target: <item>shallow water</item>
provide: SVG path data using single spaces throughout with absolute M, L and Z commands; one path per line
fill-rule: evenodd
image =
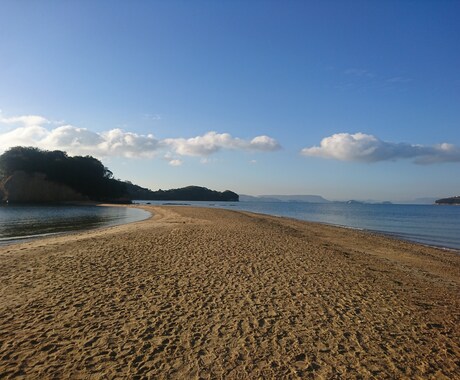
M 408 240 L 430 245 L 456 249 L 460 249 L 460 207 L 454 206 L 419 205 L 379 204 L 360 204 L 330 203 L 320 204 L 296 202 L 186 202 L 182 201 L 178 203 L 200 206 L 223 208 L 248 211 L 278 216 L 290 217 L 302 220 L 320 222 L 330 224 L 380 232 Z M 145 201 L 135 201 L 139 203 L 161 204 L 165 202 Z
M 146 211 L 138 209 L 125 207 L 85 206 L 39 205 L 6 205 L 0 207 L 0 245 L 41 236 L 57 234 L 65 232 L 111 226 L 118 225 L 141 220 L 148 218 L 151 214 Z

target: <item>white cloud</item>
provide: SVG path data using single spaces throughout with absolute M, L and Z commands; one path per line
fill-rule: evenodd
M 265 135 L 261 135 L 263 136 L 258 136 L 252 139 L 250 143 L 250 149 L 254 150 L 267 151 L 273 151 L 278 150 L 281 148 L 278 142 L 274 139 Z
M 64 125 L 49 129 L 44 127 L 43 124 L 50 124 L 49 121 L 38 116 L 28 116 L 24 117 L 3 118 L 2 123 L 9 125 L 13 125 L 18 123 L 23 125 L 4 133 L 0 133 L 0 152 L 14 146 L 34 146 L 39 148 L 52 150 L 56 149 L 63 150 L 73 155 L 94 155 L 100 157 L 112 156 L 133 157 L 152 157 L 155 153 L 158 147 L 158 141 L 151 135 L 140 135 L 133 133 L 125 132 L 120 129 L 113 129 L 109 131 L 100 133 L 93 132 L 83 128 L 78 128 L 71 125 Z
M 9 117 L 7 118 L 2 116 L 1 111 L 0 114 L 0 123 L 9 125 L 13 125 L 17 124 L 22 125 L 26 127 L 35 126 L 39 126 L 43 124 L 46 124 L 51 123 L 47 119 L 41 116 L 35 115 L 25 115 L 21 116 Z
M 245 151 L 273 151 L 280 148 L 277 141 L 267 136 L 258 136 L 250 140 L 236 138 L 227 133 L 209 132 L 203 135 L 190 138 L 169 138 L 162 140 L 157 139 L 151 134 L 144 135 L 125 131 L 119 128 L 101 132 L 94 132 L 84 128 L 79 128 L 68 124 L 56 126 L 57 122 L 52 122 L 40 116 L 33 115 L 4 118 L 0 113 L 0 123 L 10 128 L 5 133 L 0 132 L 0 152 L 14 146 L 33 146 L 44 149 L 53 150 L 57 149 L 66 151 L 72 155 L 92 155 L 98 157 L 104 157 L 117 156 L 131 158 L 150 158 L 166 152 L 168 162 L 174 166 L 179 166 L 184 162 L 173 155 L 206 157 L 221 150 L 227 149 Z
M 38 126 L 31 126 L 29 127 L 20 127 L 5 133 L 0 134 L 0 150 L 6 150 L 8 147 L 24 145 L 22 146 L 35 145 L 30 142 L 36 141 L 40 141 L 47 136 L 48 132 L 45 128 Z
M 163 158 L 167 161 L 169 165 L 174 166 L 181 166 L 183 163 L 183 161 L 172 155 L 171 152 L 167 152 L 164 156 Z
M 405 159 L 413 159 L 416 164 L 428 164 L 446 162 L 460 162 L 460 148 L 451 144 L 444 143 L 432 146 L 413 145 L 406 143 L 395 143 L 383 141 L 372 135 L 360 133 L 351 134 L 347 133 L 339 133 L 322 139 L 319 146 L 309 147 L 302 149 L 301 154 L 306 156 L 310 156 L 334 159 L 345 161 L 368 162 L 372 162 Z
M 178 159 L 174 159 L 169 161 L 169 165 L 174 166 L 181 166 L 183 163 L 183 161 Z
M 103 132 L 99 135 L 103 140 L 99 146 L 101 147 L 104 154 L 109 155 L 122 156 L 130 158 L 140 157 L 149 158 L 154 156 L 158 150 L 159 146 L 159 141 L 151 134 L 145 135 L 141 135 L 129 132 L 125 132 L 120 129 L 113 129 L 106 132 Z
M 199 136 L 187 139 L 181 138 L 172 138 L 163 140 L 163 143 L 169 146 L 178 154 L 186 156 L 207 156 L 223 149 L 228 149 L 250 151 L 263 151 L 268 152 L 280 149 L 280 146 L 276 140 L 267 136 L 258 136 L 249 141 L 242 139 L 233 137 L 227 133 L 218 133 L 213 131 L 207 133 L 203 136 Z
M 83 128 L 77 128 L 70 125 L 65 125 L 53 129 L 49 131 L 46 129 L 46 137 L 39 142 L 43 147 L 51 147 L 55 146 L 62 147 L 66 147 L 66 149 L 85 150 L 85 147 L 94 148 L 104 141 L 97 133 L 91 132 Z

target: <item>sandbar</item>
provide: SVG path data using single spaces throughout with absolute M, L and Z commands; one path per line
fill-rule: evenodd
M 0 248 L 0 378 L 141 379 L 235 379 L 428 378 L 447 379 L 460 378 L 460 257 L 458 253 L 424 246 L 366 232 L 246 212 L 181 206 L 141 206 L 154 214 L 150 219 L 125 225 L 41 239 Z

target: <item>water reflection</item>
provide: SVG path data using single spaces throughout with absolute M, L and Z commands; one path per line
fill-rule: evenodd
M 145 219 L 151 214 L 143 210 L 124 207 L 75 206 L 63 206 L 9 205 L 7 206 L 0 206 L 0 242 L 2 242 L 32 237 L 39 235 L 55 234 L 64 232 L 117 225 Z

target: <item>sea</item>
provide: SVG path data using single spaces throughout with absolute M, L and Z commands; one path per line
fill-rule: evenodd
M 134 201 L 140 204 L 185 204 L 200 207 L 212 207 L 246 211 L 310 221 L 386 234 L 401 239 L 438 247 L 460 250 L 460 206 L 421 205 L 341 203 L 337 202 L 329 203 L 281 202 L 171 202 L 148 201 Z
M 138 200 L 133 203 L 159 205 L 186 205 L 248 211 L 264 214 L 286 217 L 375 232 L 392 236 L 396 238 L 449 249 L 460 250 L 460 206 L 380 204 L 315 203 L 295 202 L 181 202 L 147 201 Z M 143 210 L 125 207 L 81 206 L 61 206 L 9 205 L 0 207 L 0 245 L 13 243 L 27 239 L 73 231 L 123 224 L 148 218 L 151 214 Z
M 59 234 L 81 230 L 112 226 L 138 221 L 148 218 L 151 214 L 148 212 L 140 209 L 123 207 L 85 206 L 81 205 L 76 206 L 52 205 L 4 205 L 0 206 L 0 245 L 5 245 L 39 237 Z

